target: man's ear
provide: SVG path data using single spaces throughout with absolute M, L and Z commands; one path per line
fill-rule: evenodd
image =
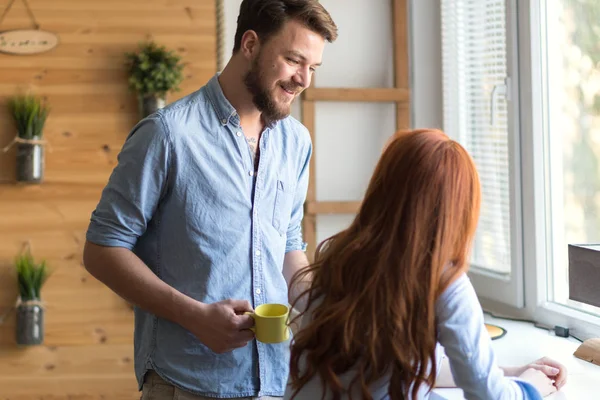
M 241 41 L 241 45 L 240 49 L 242 53 L 246 59 L 250 60 L 254 59 L 255 55 L 259 53 L 260 45 L 260 41 L 258 36 L 256 32 L 252 30 L 247 30 L 243 35 Z

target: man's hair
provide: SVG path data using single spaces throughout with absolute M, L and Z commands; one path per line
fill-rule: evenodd
M 234 54 L 240 49 L 242 37 L 246 31 L 251 30 L 255 31 L 262 42 L 266 42 L 274 35 L 278 33 L 287 21 L 296 20 L 312 31 L 319 34 L 330 43 L 336 40 L 338 34 L 336 25 L 327 11 L 317 0 L 243 0 L 241 4 L 238 18 L 233 50 Z

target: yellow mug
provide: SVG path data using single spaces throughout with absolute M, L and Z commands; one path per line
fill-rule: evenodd
M 285 305 L 272 303 L 273 304 L 263 304 L 259 306 L 252 312 L 245 312 L 246 315 L 250 315 L 255 321 L 255 326 L 251 329 L 255 334 L 257 340 L 261 342 L 271 344 L 285 342 L 289 337 L 288 319 L 289 313 L 289 307 Z

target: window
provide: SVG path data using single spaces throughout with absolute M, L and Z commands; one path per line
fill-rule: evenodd
M 569 299 L 568 262 L 568 244 L 600 244 L 600 0 L 444 0 L 424 3 L 416 0 L 411 3 L 413 10 L 412 24 L 422 26 L 431 22 L 432 14 L 439 11 L 440 27 L 430 31 L 441 39 L 437 42 L 428 37 L 413 37 L 413 50 L 442 60 L 435 64 L 435 74 L 443 77 L 441 87 L 432 79 L 427 80 L 422 77 L 432 73 L 422 65 L 413 65 L 413 80 L 421 84 L 416 94 L 424 93 L 432 99 L 443 98 L 442 113 L 434 119 L 443 122 L 443 129 L 467 148 L 477 164 L 482 185 L 482 211 L 471 261 L 470 277 L 485 309 L 536 321 L 549 326 L 560 325 L 569 327 L 574 334 L 583 339 L 600 335 L 600 308 Z M 423 120 L 430 109 L 414 109 L 416 120 Z M 425 14 L 423 7 L 436 8 Z
M 596 0 L 556 0 L 542 2 L 539 12 L 541 21 L 540 40 L 540 66 L 542 71 L 544 146 L 545 195 L 547 205 L 546 232 L 548 246 L 547 257 L 548 278 L 547 283 L 548 300 L 591 314 L 600 315 L 600 308 L 569 300 L 568 244 L 600 244 L 600 2 Z
M 519 163 L 518 142 L 518 131 L 514 123 L 516 115 L 511 107 L 515 102 L 511 100 L 511 76 L 515 75 L 512 70 L 507 25 L 511 24 L 507 17 L 507 5 L 505 0 L 441 0 L 442 67 L 443 75 L 443 109 L 444 131 L 465 146 L 472 156 L 479 171 L 482 188 L 481 213 L 471 259 L 472 280 L 481 287 L 505 287 L 496 291 L 498 300 L 509 298 L 514 300 L 513 305 L 522 306 L 522 279 L 519 237 L 518 176 L 514 174 Z

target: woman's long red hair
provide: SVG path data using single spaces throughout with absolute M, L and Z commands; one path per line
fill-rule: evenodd
M 371 399 L 368 385 L 388 376 L 390 399 L 416 399 L 418 389 L 422 384 L 433 385 L 437 371 L 435 355 L 436 339 L 435 302 L 447 286 L 468 268 L 468 256 L 479 216 L 480 196 L 479 178 L 473 161 L 465 149 L 439 130 L 415 130 L 396 133 L 388 143 L 375 169 L 359 211 L 349 228 L 322 242 L 317 248 L 314 263 L 297 273 L 292 284 L 312 278 L 312 284 L 304 294 L 311 319 L 295 337 L 292 345 L 290 375 L 294 396 L 310 379 L 319 379 L 323 386 L 323 398 L 328 392 L 334 400 L 358 390 L 362 399 Z M 353 376 L 350 388 L 343 387 L 339 375 L 348 372 Z

